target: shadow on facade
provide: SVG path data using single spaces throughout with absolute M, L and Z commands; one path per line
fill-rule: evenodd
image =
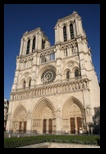
M 95 109 L 94 107 L 94 111 L 95 113 L 93 117 L 93 123 L 89 123 L 88 125 L 89 129 L 89 133 L 92 134 L 100 134 L 100 107 L 96 107 Z
M 94 108 L 95 112 L 95 114 L 93 118 L 94 126 L 94 133 L 96 134 L 100 134 L 100 107 L 96 108 Z

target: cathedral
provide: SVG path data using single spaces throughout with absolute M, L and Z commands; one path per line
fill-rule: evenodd
M 91 127 L 89 127 L 91 123 L 94 129 L 95 119 L 95 112 L 100 106 L 100 89 L 97 76 L 92 62 L 92 55 L 90 47 L 88 46 L 87 37 L 82 25 L 82 21 L 80 15 L 75 11 L 69 15 L 58 20 L 54 28 L 55 34 L 55 42 L 53 46 L 51 46 L 49 40 L 40 27 L 38 27 L 31 31 L 26 31 L 23 35 L 21 39 L 19 55 L 16 59 L 16 68 L 9 103 L 9 108 L 7 125 L 6 130 L 8 131 L 41 134 L 78 134 L 80 129 L 85 133 L 88 132 Z M 96 119 L 96 124 L 98 124 L 99 119 Z

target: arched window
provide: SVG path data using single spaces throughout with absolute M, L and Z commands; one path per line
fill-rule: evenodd
M 73 24 L 70 24 L 70 33 L 71 39 L 74 39 L 74 33 Z
M 42 49 L 46 48 L 45 47 L 45 40 L 42 40 Z
M 66 73 L 66 79 L 69 80 L 70 78 L 70 71 L 69 69 Z
M 26 86 L 26 81 L 24 79 L 23 83 L 23 87 L 25 90 Z
M 78 77 L 79 75 L 79 70 L 77 68 L 75 71 L 75 77 Z
M 31 78 L 29 81 L 29 89 L 31 85 Z
M 33 41 L 32 48 L 32 52 L 34 48 L 35 50 L 35 41 L 36 41 L 34 36 Z
M 30 44 L 30 38 L 27 43 L 27 47 L 26 54 L 29 54 Z
M 67 35 L 66 30 L 66 26 L 64 26 L 63 29 L 63 35 L 64 41 L 67 41 Z

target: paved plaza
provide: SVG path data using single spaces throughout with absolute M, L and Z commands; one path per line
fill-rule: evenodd
M 20 148 L 100 148 L 100 146 L 90 145 L 74 144 L 60 143 L 50 143 L 46 142 L 46 143 L 35 144 L 21 147 L 17 147 Z

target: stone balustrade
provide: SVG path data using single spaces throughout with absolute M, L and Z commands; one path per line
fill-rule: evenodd
M 38 97 L 50 95 L 55 95 L 63 93 L 72 92 L 84 90 L 89 89 L 88 86 L 88 82 L 90 81 L 86 78 L 87 79 L 78 79 L 73 81 L 69 81 L 61 83 L 55 84 L 42 85 L 38 87 L 36 87 L 32 89 L 19 89 L 16 91 L 11 93 L 11 100 L 20 100 L 34 97 Z

